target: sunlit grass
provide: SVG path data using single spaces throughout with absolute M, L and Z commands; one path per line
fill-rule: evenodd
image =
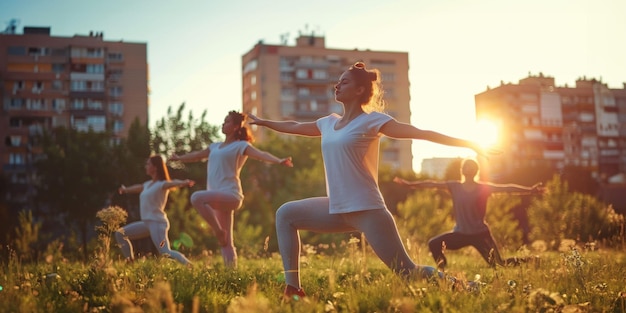
M 480 288 L 468 289 L 448 282 L 404 281 L 389 271 L 368 248 L 363 249 L 356 240 L 349 243 L 345 253 L 323 255 L 310 248 L 302 262 L 302 282 L 309 296 L 299 301 L 283 302 L 282 297 L 284 282 L 280 257 L 275 254 L 263 259 L 241 259 L 237 270 L 224 267 L 220 258 L 207 255 L 193 259 L 193 264 L 187 267 L 171 259 L 151 257 L 141 258 L 132 263 L 114 259 L 108 266 L 98 262 L 87 264 L 52 259 L 38 264 L 22 264 L 14 256 L 2 265 L 4 274 L 0 278 L 0 292 L 1 312 L 274 312 L 556 312 L 568 309 L 574 312 L 620 312 L 625 298 L 620 294 L 626 291 L 622 278 L 626 277 L 625 254 L 622 250 L 589 249 L 582 247 L 569 247 L 560 251 L 535 253 L 533 258 L 517 267 L 491 269 L 480 257 L 470 252 L 471 248 L 452 254 L 448 274 L 469 280 L 480 279 Z

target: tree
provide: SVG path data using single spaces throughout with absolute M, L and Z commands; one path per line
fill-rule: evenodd
M 577 192 L 570 192 L 568 183 L 561 180 L 560 176 L 556 175 L 546 184 L 547 192 L 539 199 L 532 202 L 528 209 L 532 240 L 544 240 L 553 248 L 558 248 L 563 239 L 572 239 L 583 242 L 589 242 L 601 239 L 623 238 L 624 217 L 616 213 L 610 205 L 606 205 L 590 195 Z
M 221 137 L 219 126 L 210 125 L 206 120 L 207 110 L 203 111 L 199 119 L 196 119 L 192 111 L 188 112 L 186 122 L 183 118 L 183 113 L 185 109 L 185 103 L 182 103 L 175 112 L 168 106 L 167 115 L 156 122 L 156 126 L 153 131 L 152 135 L 151 144 L 152 151 L 168 156 L 174 153 L 188 152 L 203 149 L 211 143 Z
M 121 140 L 120 144 L 113 147 L 113 152 L 117 160 L 118 170 L 116 173 L 116 187 L 122 184 L 128 185 L 140 182 L 145 181 L 147 177 L 144 166 L 146 161 L 151 154 L 150 147 L 150 132 L 147 125 L 142 125 L 137 117 L 129 127 L 128 136 Z M 115 192 L 116 188 L 111 191 L 114 194 L 111 200 L 113 205 L 117 205 L 125 208 L 129 214 L 129 221 L 139 220 L 139 197 L 120 196 Z
M 38 202 L 52 213 L 64 220 L 66 227 L 70 230 L 77 230 L 82 240 L 83 252 L 86 260 L 88 255 L 87 248 L 88 234 L 96 217 L 96 212 L 104 206 L 116 186 L 115 175 L 117 171 L 117 161 L 111 147 L 111 135 L 107 133 L 98 133 L 91 130 L 85 132 L 59 127 L 43 134 L 42 141 L 43 156 L 35 162 L 38 176 L 38 182 L 36 186 Z
M 192 151 L 204 149 L 211 143 L 221 138 L 220 127 L 212 125 L 205 121 L 206 115 L 206 109 L 202 114 L 200 119 L 196 119 L 191 111 L 188 112 L 186 122 L 183 113 L 185 109 L 185 103 L 182 103 L 175 112 L 168 106 L 167 115 L 157 122 L 155 127 L 152 132 L 152 136 L 150 144 L 152 151 L 167 157 L 173 154 L 181 154 Z M 201 189 L 205 187 L 206 175 L 206 164 L 199 162 L 194 163 L 180 164 L 171 164 L 174 170 L 170 173 L 174 177 L 184 177 L 196 181 L 195 190 Z

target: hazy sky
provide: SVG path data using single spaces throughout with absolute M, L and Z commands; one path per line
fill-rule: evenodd
M 501 81 L 516 83 L 523 78 L 541 73 L 555 78 L 557 85 L 573 85 L 576 79 L 583 76 L 600 79 L 612 88 L 622 88 L 626 78 L 626 0 L 372 0 L 314 1 L 280 0 L 265 1 L 249 0 L 213 0 L 149 1 L 119 0 L 97 1 L 71 0 L 0 0 L 0 27 L 5 28 L 11 19 L 19 19 L 18 32 L 25 26 L 50 26 L 52 36 L 88 35 L 90 31 L 103 32 L 105 41 L 147 42 L 148 50 L 151 125 L 166 114 L 167 106 L 177 108 L 183 101 L 196 116 L 207 109 L 210 123 L 220 124 L 228 110 L 241 110 L 241 56 L 261 40 L 268 44 L 280 44 L 281 34 L 289 34 L 289 45 L 293 45 L 300 32 L 325 36 L 327 48 L 346 49 L 362 49 L 409 52 L 412 123 L 418 127 L 461 137 L 471 136 L 474 125 L 474 95 L 499 85 Z M 443 147 L 432 143 L 414 141 L 414 169 L 419 170 L 421 158 L 468 156 L 471 152 L 464 149 Z

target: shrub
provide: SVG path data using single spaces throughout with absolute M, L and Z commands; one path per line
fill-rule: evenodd
M 554 177 L 546 186 L 547 191 L 540 200 L 533 203 L 529 209 L 529 219 L 531 226 L 531 237 L 535 240 L 544 240 L 549 243 L 551 249 L 556 249 L 564 239 L 573 239 L 584 242 L 590 242 L 600 239 L 608 239 L 623 238 L 624 217 L 618 214 L 609 206 L 586 194 L 569 192 L 568 185 L 557 176 Z

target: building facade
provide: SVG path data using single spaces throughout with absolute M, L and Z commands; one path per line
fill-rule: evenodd
M 271 45 L 260 42 L 242 56 L 242 90 L 243 110 L 268 119 L 283 120 L 312 121 L 334 112 L 342 114 L 342 105 L 334 100 L 334 86 L 343 72 L 358 60 L 364 62 L 368 68 L 377 68 L 381 73 L 383 85 L 385 91 L 384 98 L 387 105 L 386 112 L 401 122 L 410 123 L 408 64 L 408 53 L 364 50 L 353 50 L 333 49 L 325 47 L 325 38 L 312 35 L 301 35 L 296 40 L 296 46 L 280 45 Z M 381 143 L 381 162 L 399 170 L 412 170 L 411 140 L 393 140 L 385 137 Z M 254 129 L 255 135 L 261 141 L 264 135 L 261 129 Z
M 548 167 L 558 172 L 567 166 L 574 166 L 586 169 L 601 182 L 608 181 L 610 177 L 626 173 L 626 82 L 623 89 L 610 88 L 604 83 L 595 79 L 581 78 L 576 81 L 575 86 L 556 86 L 554 78 L 541 75 L 521 79 L 518 84 L 504 84 L 476 95 L 475 100 L 477 119 L 487 119 L 498 121 L 501 127 L 500 132 L 502 142 L 506 147 L 502 158 L 495 158 L 489 162 L 492 172 L 509 173 L 521 168 L 540 166 Z
M 44 130 L 60 126 L 85 131 L 92 129 L 96 131 L 110 130 L 116 138 L 126 137 L 131 122 L 137 117 L 142 124 L 147 124 L 148 112 L 148 90 L 147 45 L 143 43 L 127 43 L 119 41 L 104 41 L 102 33 L 91 33 L 87 36 L 59 37 L 50 35 L 50 27 L 24 27 L 23 34 L 17 34 L 14 30 L 0 34 L 0 97 L 2 104 L 0 111 L 0 132 L 5 142 L 0 147 L 0 158 L 2 173 L 9 185 L 5 196 L 8 203 L 16 203 L 23 207 L 32 192 L 33 163 L 38 150 L 32 140 Z
M 446 178 L 446 173 L 449 167 L 455 162 L 461 163 L 463 158 L 447 158 L 437 157 L 435 158 L 431 158 L 423 159 L 421 165 L 421 169 L 420 173 L 434 179 L 442 179 Z M 460 169 L 456 172 L 458 172 L 460 177 Z

